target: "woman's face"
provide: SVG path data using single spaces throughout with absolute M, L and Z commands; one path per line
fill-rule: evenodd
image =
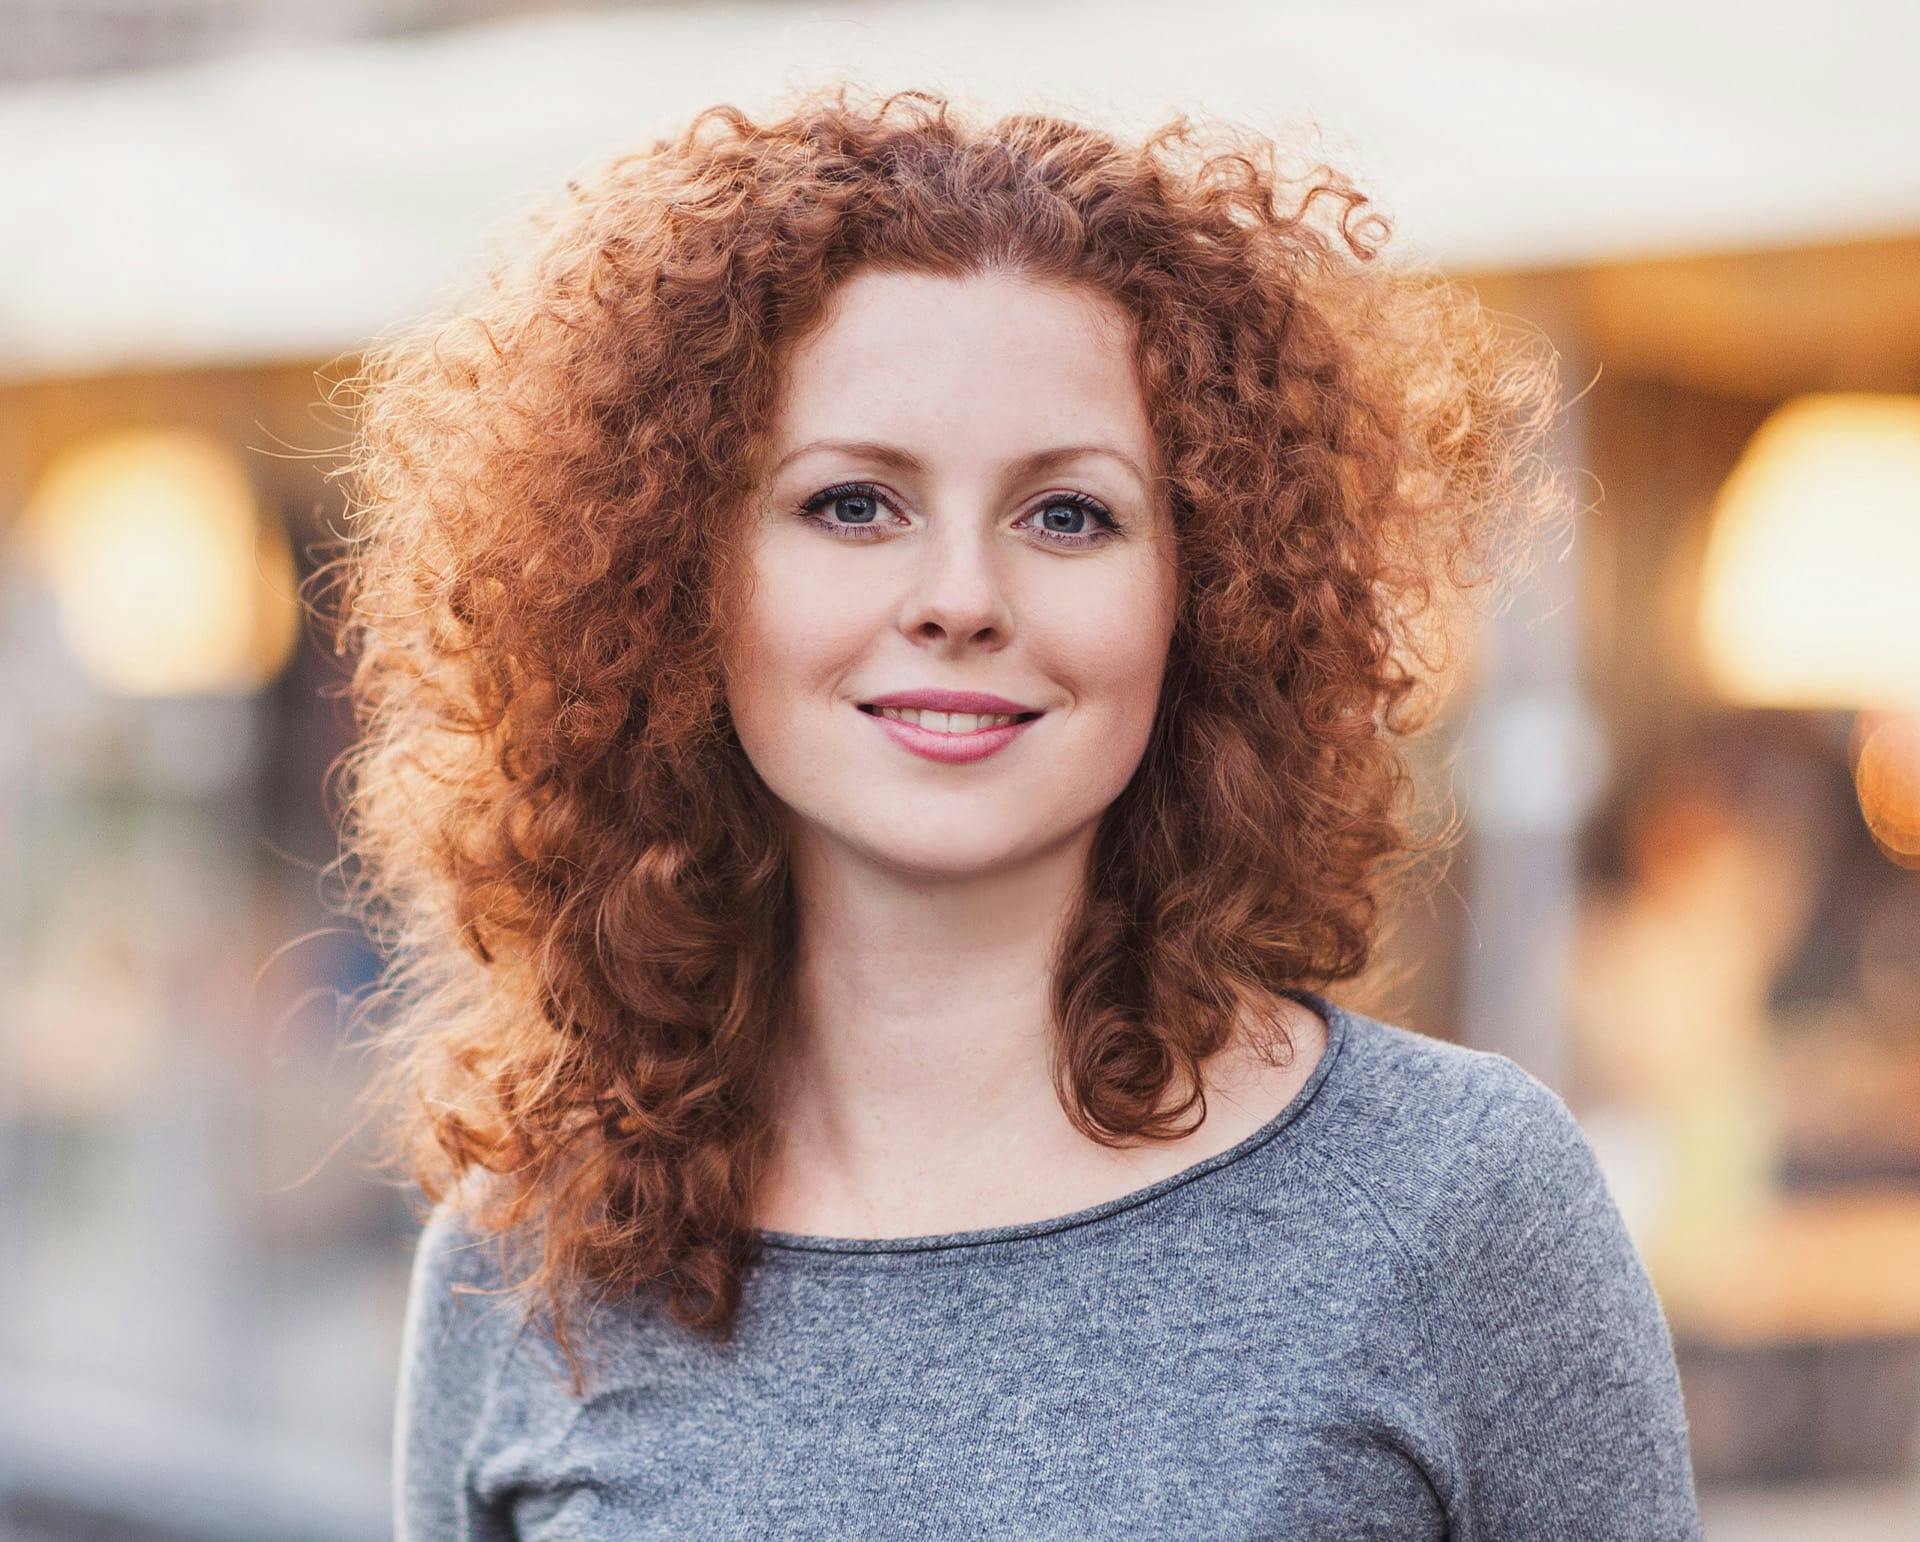
M 818 838 L 925 877 L 956 877 L 1033 856 L 1088 830 L 1128 782 L 1148 742 L 1175 616 L 1178 576 L 1171 529 L 1151 486 L 1155 445 L 1132 368 L 1130 318 L 1105 296 L 1004 275 L 963 278 L 862 269 L 839 288 L 825 322 L 789 354 L 766 476 L 748 507 L 751 590 L 729 649 L 728 702 L 742 746 L 768 786 L 796 818 L 795 839 Z M 969 719 L 893 722 L 872 709 L 877 699 L 941 691 L 992 695 L 1033 720 L 997 729 Z

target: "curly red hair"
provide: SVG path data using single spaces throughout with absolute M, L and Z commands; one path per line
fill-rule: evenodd
M 820 318 L 834 287 L 862 265 L 960 276 L 993 267 L 1114 297 L 1135 321 L 1137 371 L 1161 453 L 1185 585 L 1157 719 L 1141 766 L 1099 827 L 1088 889 L 1060 955 L 1053 994 L 1057 1089 L 1075 1125 L 1104 1143 L 1187 1134 L 1167 1094 L 1229 1040 L 1244 1002 L 1356 976 L 1369 962 L 1384 893 L 1453 832 L 1423 838 L 1403 807 L 1412 776 L 1398 743 L 1432 716 L 1426 614 L 1437 586 L 1515 570 L 1542 515 L 1565 511 L 1561 482 L 1540 450 L 1559 400 L 1551 351 L 1515 346 L 1469 295 L 1436 275 L 1376 261 L 1389 228 L 1345 178 L 1325 165 L 1289 177 L 1264 135 L 1180 116 L 1140 142 L 1033 112 L 981 125 L 927 91 L 872 97 L 843 84 L 803 94 L 760 122 L 728 105 L 577 183 L 541 215 L 529 255 L 494 268 L 482 299 L 378 343 L 349 383 L 360 398 L 334 642 L 356 654 L 343 846 L 357 911 L 388 958 L 375 1106 L 389 1115 L 385 1151 L 435 1203 L 452 1197 L 485 1232 L 530 1243 L 520 1287 L 541 1297 L 580 1387 L 570 1316 L 580 1297 L 660 1292 L 677 1322 L 727 1341 L 756 1243 L 752 1204 L 770 1133 L 763 1051 L 787 1012 L 794 914 L 780 820 L 729 726 L 719 664 L 741 566 L 738 517 L 766 448 L 783 353 Z

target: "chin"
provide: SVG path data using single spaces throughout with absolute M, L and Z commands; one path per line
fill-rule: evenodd
M 966 829 L 961 822 L 914 821 L 911 816 L 897 823 L 865 824 L 852 833 L 852 841 L 875 863 L 932 879 L 961 879 L 1018 858 L 1027 850 L 1026 832 L 1007 829 L 984 831 L 976 825 Z

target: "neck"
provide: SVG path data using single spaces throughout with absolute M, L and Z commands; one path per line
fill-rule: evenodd
M 948 881 L 916 879 L 841 850 L 795 849 L 795 891 L 799 906 L 793 1018 L 775 1053 L 774 1108 L 783 1166 L 803 1165 L 813 1186 L 854 1196 L 1012 1164 L 1067 1126 L 1051 1082 L 1049 1012 L 1053 947 L 1082 885 L 1092 829 L 1084 837 L 987 876 Z
M 792 1022 L 775 1046 L 771 1062 L 774 1144 L 759 1196 L 760 1224 L 782 1230 L 839 1235 L 912 1235 L 1041 1218 L 1100 1202 L 1228 1146 L 1276 1113 L 1316 1063 L 1324 1025 L 1307 1009 L 1279 1002 L 1275 1015 L 1306 1028 L 1302 1054 L 1276 1071 L 1238 1040 L 1207 1066 L 1209 1114 L 1204 1126 L 1179 1140 L 1115 1149 L 1093 1141 L 1070 1124 L 1051 1079 L 1053 946 L 1084 881 L 1088 838 L 987 877 L 949 882 L 912 880 L 839 851 L 795 850 L 795 891 L 800 904 Z

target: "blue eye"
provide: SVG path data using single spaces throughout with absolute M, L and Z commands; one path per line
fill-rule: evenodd
M 882 512 L 893 507 L 874 485 L 862 482 L 836 484 L 815 493 L 803 503 L 797 513 L 808 522 L 839 538 L 870 539 L 877 533 Z M 1079 525 L 1076 529 L 1062 529 L 1057 523 L 1032 527 L 1049 544 L 1066 549 L 1087 549 L 1116 537 L 1122 528 L 1103 504 L 1088 495 L 1076 492 L 1049 494 L 1021 522 L 1037 514 L 1046 520 L 1058 510 L 1067 510 L 1066 519 Z M 1088 517 L 1097 522 L 1095 529 L 1086 529 Z M 836 517 L 836 509 L 847 518 Z
M 849 483 L 827 488 L 815 494 L 802 507 L 802 512 L 817 515 L 819 510 L 838 504 L 844 506 L 851 505 L 856 511 L 849 523 L 856 525 L 871 525 L 878 517 L 882 503 L 876 490 L 867 484 Z M 840 527 L 838 521 L 829 519 L 818 521 L 830 528 Z
M 1080 530 L 1062 530 L 1055 526 L 1045 527 L 1039 533 L 1077 545 L 1096 545 L 1118 531 L 1118 524 L 1100 503 L 1084 494 L 1071 493 L 1050 496 L 1037 512 L 1045 519 L 1056 510 L 1068 510 L 1070 518 L 1078 518 Z M 1100 521 L 1092 534 L 1082 535 L 1088 518 Z

